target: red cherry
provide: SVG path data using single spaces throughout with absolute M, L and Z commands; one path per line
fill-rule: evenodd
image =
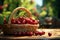
M 25 18 L 26 20 L 30 20 L 30 18 Z
M 27 24 L 32 24 L 32 20 L 28 19 L 30 18 L 25 18 Z
M 26 32 L 27 36 L 32 36 L 33 34 L 33 32 L 27 32 L 27 34 Z
M 42 36 L 43 34 L 43 32 L 39 32 L 39 35 Z
M 33 24 L 37 24 L 38 23 L 37 20 L 33 20 Z
M 17 24 L 21 24 L 21 23 L 18 19 L 16 22 Z
M 53 34 L 49 33 L 48 32 L 48 36 L 51 36 Z
M 35 33 L 34 31 L 35 35 L 39 35 L 39 32 L 37 30 Z
M 23 19 L 22 24 L 25 24 L 26 22 L 26 20 L 24 20 Z
M 22 32 L 22 35 L 25 36 L 26 36 L 26 32 Z
M 44 33 L 46 32 L 42 31 L 42 35 L 46 34 Z
M 24 19 L 23 17 L 20 17 L 18 20 L 22 23 Z
M 0 6 L 0 10 L 4 9 L 2 8 L 4 7 Z
M 14 19 L 12 19 L 11 22 L 12 24 L 16 24 L 16 20 Z
M 21 36 L 22 34 L 22 32 L 20 32 L 17 34 Z
M 33 24 L 33 21 L 31 20 L 29 20 L 29 24 Z

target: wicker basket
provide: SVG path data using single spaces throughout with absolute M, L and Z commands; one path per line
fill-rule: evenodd
M 14 10 L 11 14 L 9 19 L 8 24 L 4 24 L 3 26 L 3 30 L 4 34 L 14 34 L 14 32 L 25 32 L 29 31 L 27 32 L 32 31 L 36 31 L 37 28 L 38 30 L 39 24 L 34 25 L 32 24 L 11 24 L 11 20 L 13 16 L 16 12 L 18 10 L 23 10 L 27 12 L 27 16 L 30 17 L 32 17 L 32 15 L 30 11 L 23 7 L 19 7 L 15 9 Z

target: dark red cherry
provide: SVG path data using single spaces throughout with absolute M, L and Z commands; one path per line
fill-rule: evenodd
M 35 35 L 39 35 L 39 32 L 37 30 L 35 33 L 34 31 Z
M 0 6 L 0 10 L 4 9 L 3 8 L 3 6 Z
M 36 24 L 38 23 L 37 20 L 32 20 L 34 21 L 31 23 Z
M 29 20 L 29 24 L 33 24 L 33 21 L 31 20 Z
M 39 35 L 42 36 L 43 34 L 43 32 L 39 32 Z
M 26 32 L 22 32 L 22 35 L 25 36 L 26 36 Z
M 17 24 L 21 24 L 21 23 L 18 19 L 16 22 Z
M 16 20 L 14 19 L 12 19 L 11 22 L 12 24 L 16 24 Z
M 18 32 L 18 35 L 22 36 L 22 32 Z
M 32 22 L 29 18 L 25 18 L 27 24 L 30 24 Z
M 53 33 L 48 33 L 48 36 L 51 36 L 52 34 Z
M 22 22 L 22 24 L 25 24 L 26 22 L 25 18 Z

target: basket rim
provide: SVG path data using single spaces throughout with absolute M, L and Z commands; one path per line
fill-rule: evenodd
M 39 26 L 39 24 L 5 24 L 3 25 L 7 25 L 18 26 Z

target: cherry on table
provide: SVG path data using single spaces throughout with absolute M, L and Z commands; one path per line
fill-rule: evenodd
M 51 36 L 53 34 L 49 32 L 48 35 L 49 36 Z

